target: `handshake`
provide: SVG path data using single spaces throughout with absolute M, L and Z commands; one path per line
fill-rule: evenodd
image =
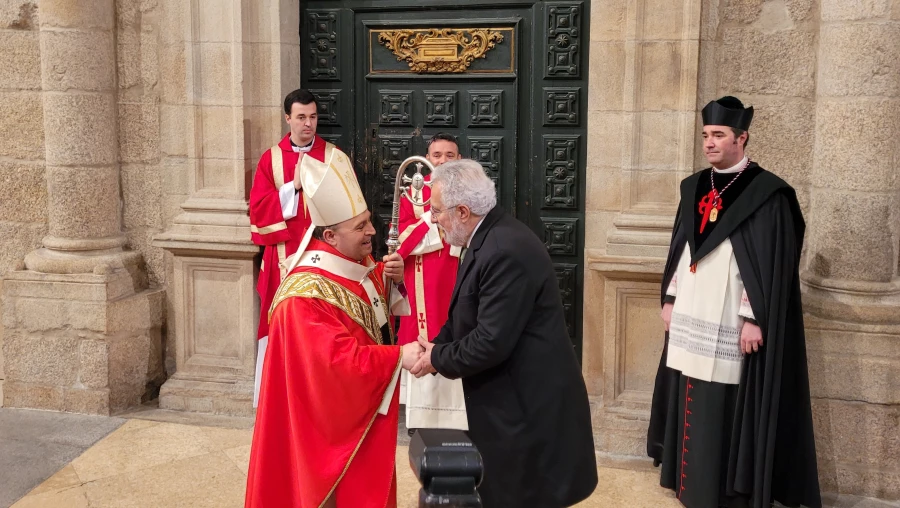
M 420 336 L 418 341 L 401 346 L 401 364 L 402 368 L 409 370 L 411 374 L 418 378 L 436 372 L 431 363 L 431 352 L 434 345 L 424 338 Z

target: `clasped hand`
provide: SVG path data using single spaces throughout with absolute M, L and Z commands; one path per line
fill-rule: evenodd
M 418 337 L 418 341 L 401 346 L 402 360 L 401 362 L 402 368 L 409 370 L 411 374 L 418 378 L 428 374 L 436 372 L 431 363 L 431 352 L 433 348 L 433 344 L 423 337 Z
M 751 354 L 759 351 L 763 344 L 763 340 L 761 330 L 759 326 L 750 322 L 746 321 L 742 324 L 740 340 L 740 348 L 743 354 Z M 665 330 L 669 332 L 671 321 L 671 317 L 673 308 L 673 304 L 669 303 L 664 303 L 661 313 L 661 316 L 665 326 Z
M 384 268 L 384 274 L 398 284 L 403 281 L 404 263 L 402 258 L 399 253 L 394 253 L 383 258 Z

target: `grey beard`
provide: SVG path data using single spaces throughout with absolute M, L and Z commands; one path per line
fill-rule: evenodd
M 445 239 L 448 244 L 455 246 L 461 247 L 465 247 L 467 240 L 464 236 L 460 234 L 460 231 L 458 227 L 453 231 L 449 231 L 439 225 L 439 227 L 443 233 Z

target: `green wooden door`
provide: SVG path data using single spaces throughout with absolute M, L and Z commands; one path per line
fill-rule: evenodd
M 500 205 L 532 228 L 544 242 L 555 263 L 570 335 L 580 358 L 584 259 L 585 146 L 588 40 L 582 32 L 589 24 L 586 2 L 492 1 L 433 1 L 315 0 L 302 3 L 301 24 L 301 85 L 313 91 L 319 102 L 319 134 L 351 154 L 370 207 L 387 224 L 389 220 L 395 174 L 401 162 L 411 155 L 425 155 L 427 139 L 437 132 L 448 132 L 458 137 L 461 155 L 479 161 L 497 185 Z

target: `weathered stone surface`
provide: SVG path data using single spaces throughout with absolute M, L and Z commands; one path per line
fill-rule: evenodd
M 231 5 L 224 5 L 217 0 L 199 0 L 196 4 L 198 8 L 194 15 L 199 19 L 199 25 L 198 42 L 231 42 L 234 38 L 234 14 L 240 15 L 240 13 L 234 13 Z M 271 9 L 271 4 L 267 4 L 266 8 Z M 258 6 L 256 10 L 262 10 L 262 6 Z
M 105 341 L 99 340 L 81 340 L 79 344 L 78 382 L 88 388 L 93 389 L 109 388 L 109 356 L 108 345 Z
M 859 199 L 858 193 L 825 189 L 817 189 L 811 196 L 811 213 L 808 218 L 807 245 L 808 266 L 813 273 L 825 277 L 862 281 L 887 282 L 892 279 L 895 267 L 893 249 L 896 243 L 892 235 L 892 229 L 895 219 L 891 210 L 897 201 L 889 194 L 866 194 L 865 199 Z
M 162 211 L 163 215 L 163 221 L 167 226 L 172 224 L 175 217 L 176 217 L 184 212 L 181 206 L 189 197 L 189 194 L 165 194 L 162 199 L 163 201 Z
M 47 167 L 50 234 L 62 238 L 99 238 L 117 236 L 120 232 L 119 170 L 114 167 Z
M 293 44 L 282 44 L 281 49 L 281 96 L 277 105 L 282 106 L 281 102 L 286 95 L 292 91 L 300 87 L 300 79 L 299 81 L 300 71 L 299 65 L 300 59 L 300 48 L 299 43 Z
M 858 0 L 854 1 L 838 0 L 821 0 L 821 18 L 825 21 L 839 21 L 860 20 L 876 18 L 880 18 L 890 13 L 891 7 L 890 0 Z
M 141 85 L 141 66 L 143 57 L 140 38 L 140 32 L 135 29 L 120 29 L 117 34 L 116 47 L 116 58 L 115 63 L 117 67 L 117 85 L 119 89 L 128 89 Z
M 161 191 L 163 196 L 172 195 L 185 195 L 189 192 L 190 178 L 194 167 L 190 161 L 172 158 L 168 158 L 164 159 L 160 167 Z M 166 202 L 163 198 L 160 203 L 161 209 L 165 209 Z
M 871 403 L 900 405 L 900 391 L 892 380 L 900 378 L 900 359 L 855 354 L 843 355 L 832 354 L 810 350 L 808 354 L 811 390 L 813 397 L 862 401 Z M 853 334 L 848 334 L 851 340 L 858 338 Z M 830 333 L 824 330 L 816 333 Z
M 141 9 L 140 0 L 115 0 L 116 27 L 120 32 L 124 30 L 139 30 L 141 22 Z
M 594 248 L 603 248 L 606 244 L 607 233 L 614 228 L 613 224 L 618 212 L 604 211 L 590 211 L 585 213 L 585 228 L 586 234 L 585 247 L 589 249 Z
M 635 151 L 638 159 L 636 167 L 629 169 L 643 170 L 673 171 L 677 169 L 677 162 L 681 148 L 677 142 L 677 135 L 682 117 L 682 113 L 666 112 L 646 112 L 638 114 L 639 118 L 634 121 L 640 121 L 639 130 L 636 134 L 637 138 L 633 141 L 641 148 Z
M 6 311 L 4 317 L 4 323 L 8 326 L 31 332 L 47 332 L 68 327 L 97 332 L 104 332 L 106 327 L 103 305 L 95 302 L 74 301 L 43 299 L 29 299 L 23 298 L 15 301 L 12 313 Z
M 900 72 L 900 23 L 886 23 L 882 24 L 866 23 L 856 24 L 844 23 L 823 26 L 820 33 L 820 47 L 834 48 L 834 51 L 822 51 L 819 60 L 819 73 L 820 79 L 818 95 L 823 96 L 881 96 L 900 97 L 900 79 L 896 79 Z
M 249 139 L 247 156 L 253 161 L 253 168 L 255 172 L 259 157 L 267 150 L 277 143 L 283 137 L 282 126 L 284 121 L 281 107 L 268 106 L 270 107 L 260 107 L 244 108 L 249 122 L 245 123 L 245 133 Z
M 111 165 L 117 162 L 116 110 L 115 97 L 111 94 L 95 95 L 44 92 L 43 97 L 44 108 L 48 113 L 44 118 L 44 129 L 54 134 L 46 139 L 48 165 Z
M 900 180 L 896 173 L 896 162 L 900 156 L 900 146 L 897 142 L 897 137 L 900 133 L 900 100 L 877 99 L 852 101 L 820 99 L 816 109 L 816 130 L 815 171 L 817 185 L 837 189 L 865 191 L 884 191 L 900 189 Z
M 78 341 L 75 337 L 61 336 L 54 334 L 34 335 L 8 331 L 4 333 L 3 345 L 7 380 L 53 386 L 69 386 L 74 385 L 78 377 L 79 353 Z
M 123 335 L 128 340 L 143 343 L 147 338 L 136 339 L 135 336 L 145 334 L 147 330 L 159 328 L 163 324 L 162 311 L 162 304 L 159 294 L 160 288 L 153 288 L 126 298 L 119 299 L 108 303 L 108 319 L 106 324 L 108 333 Z
M 108 416 L 112 413 L 110 405 L 110 389 L 107 388 L 95 390 L 73 388 L 64 390 L 64 406 L 63 411 L 75 413 L 102 415 Z
M 587 157 L 590 165 L 621 167 L 623 154 L 623 140 L 629 133 L 624 131 L 622 113 L 588 112 L 588 138 L 592 141 L 587 144 Z
M 796 22 L 802 22 L 810 20 L 818 3 L 816 0 L 785 0 L 792 19 Z
M 0 221 L 0 235 L 3 239 L 3 247 L 0 251 L 0 273 L 4 273 L 9 270 L 24 267 L 23 259 L 26 254 L 41 246 L 41 240 L 47 233 L 47 225 L 43 223 L 24 223 Z
M 750 140 L 747 149 L 752 159 L 765 168 L 783 178 L 796 188 L 801 188 L 808 185 L 813 163 L 813 129 L 816 111 L 814 104 L 804 100 L 775 100 L 771 102 L 756 104 Z M 807 140 L 807 142 L 785 143 L 784 139 Z
M 204 158 L 201 163 L 201 171 L 202 179 L 198 178 L 197 184 L 199 189 L 203 189 L 206 191 L 220 191 L 218 194 L 222 196 L 243 194 L 243 190 L 237 186 L 243 187 L 243 174 L 238 174 L 240 162 L 232 159 Z
M 163 227 L 150 229 L 144 228 L 126 230 L 126 236 L 128 240 L 129 249 L 139 252 L 143 258 L 151 286 L 156 286 L 164 284 L 167 279 L 165 277 L 165 262 L 163 249 L 152 245 L 153 237 L 163 231 Z
M 161 211 L 161 190 L 160 171 L 158 166 L 150 165 L 122 165 L 121 170 L 122 193 L 124 200 L 124 226 L 129 229 L 144 228 L 162 228 Z
M 185 43 L 160 45 L 159 68 L 159 74 L 166 77 L 160 82 L 160 98 L 164 104 L 188 104 L 189 88 L 192 81 L 189 75 L 189 62 L 194 61 L 189 55 L 189 45 Z
M 119 129 L 118 133 L 120 161 L 124 163 L 135 162 L 154 162 L 159 160 L 160 154 L 160 118 L 159 109 L 157 104 L 118 104 Z
M 201 113 L 202 125 L 202 146 L 203 154 L 207 157 L 222 159 L 231 159 L 235 157 L 235 134 L 236 124 L 235 109 L 230 107 L 204 107 Z
M 160 156 L 171 156 L 186 157 L 195 150 L 192 134 L 194 127 L 194 108 L 190 106 L 161 104 L 159 108 L 159 140 Z M 180 192 L 187 192 L 186 187 Z
M 3 403 L 4 407 L 10 407 L 40 409 L 56 411 L 63 411 L 65 407 L 65 398 L 64 389 L 60 387 L 53 387 L 8 380 L 4 382 L 4 398 Z
M 44 90 L 64 91 L 69 90 L 100 91 L 113 89 L 115 81 L 115 58 L 112 32 L 87 32 L 65 31 L 60 32 L 42 31 L 40 37 L 42 84 Z
M 160 33 L 163 42 L 167 44 L 172 43 L 180 43 L 191 41 L 192 28 L 191 24 L 192 14 L 191 16 L 192 3 L 180 2 L 162 2 L 159 15 L 160 25 L 167 28 Z
M 896 431 L 900 422 L 900 407 L 839 400 L 813 399 L 813 418 L 817 441 L 817 454 L 823 489 L 836 490 L 840 487 L 840 492 L 894 499 L 900 497 L 900 475 L 888 473 L 895 468 L 887 464 L 893 464 L 900 450 L 900 435 Z
M 793 30 L 767 34 L 752 29 L 732 28 L 724 30 L 724 40 L 720 58 L 720 86 L 733 92 L 812 98 L 816 91 L 815 75 L 816 69 L 816 56 L 815 33 L 809 31 Z
M 690 27 L 683 25 L 685 2 L 673 2 L 665 0 L 643 0 L 643 23 L 642 32 L 649 40 L 678 40 L 684 37 L 689 38 L 696 37 L 690 30 Z
M 40 0 L 39 20 L 42 27 L 50 27 L 73 28 L 103 30 L 110 30 L 114 27 L 115 13 L 115 0 L 81 0 L 74 2 L 67 0 Z
M 640 46 L 641 56 L 640 106 L 642 111 L 667 111 L 676 110 L 681 101 L 682 57 L 682 49 L 680 43 L 672 42 L 659 42 L 657 43 L 645 43 Z
M 719 2 L 701 2 L 701 9 L 700 32 L 701 49 L 704 41 L 713 41 L 717 38 L 718 30 L 721 20 L 722 15 Z
M 757 30 L 764 33 L 773 33 L 794 28 L 794 22 L 785 0 L 770 0 L 763 3 L 759 18 L 753 23 L 752 27 Z
M 641 170 L 624 173 L 624 178 L 630 179 L 632 206 L 651 206 L 663 208 L 669 208 L 678 204 L 678 183 L 680 179 L 675 171 L 669 170 L 659 171 Z
M 761 12 L 764 0 L 724 0 L 720 9 L 720 13 L 725 21 L 745 24 L 749 24 L 755 22 Z
M 44 132 L 43 111 L 40 92 L 0 92 L 0 137 L 3 141 L 0 145 L 0 156 L 22 159 L 42 159 L 44 155 Z
M 590 88 L 588 92 L 588 111 L 595 111 L 602 110 L 609 111 L 621 111 L 623 107 L 623 93 L 625 74 L 625 52 L 623 43 L 607 42 L 592 42 L 590 54 Z
M 150 351 L 149 337 L 145 335 L 130 335 L 123 337 L 109 339 L 109 363 L 110 409 L 118 410 L 139 405 L 144 389 L 148 367 Z
M 199 45 L 198 63 L 200 67 L 199 82 L 200 97 L 203 104 L 209 106 L 228 106 L 234 103 L 233 89 L 235 81 L 235 71 L 233 63 L 232 44 L 224 43 L 204 43 Z M 257 80 L 265 82 L 266 78 L 257 74 Z M 269 60 L 268 65 L 271 69 L 271 61 Z M 254 62 L 249 65 L 259 65 Z
M 244 71 L 260 78 L 245 84 L 250 91 L 245 97 L 245 104 L 249 106 L 270 106 L 279 104 L 283 99 L 280 85 L 282 72 L 281 63 L 281 44 L 252 44 L 244 56 Z M 231 85 L 232 79 L 224 80 L 224 85 Z M 230 100 L 231 91 L 230 88 L 227 92 L 226 100 Z
M 23 0 L 13 1 L 11 0 L 0 3 L 0 29 L 29 30 L 37 30 L 37 1 Z
M 41 86 L 41 54 L 38 34 L 33 31 L 1 31 L 0 36 L 0 69 L 4 70 L 0 77 L 0 88 L 9 89 L 28 89 L 39 90 Z
M 155 96 L 157 93 L 155 89 L 159 81 L 159 63 L 158 59 L 159 51 L 159 42 L 158 27 L 154 27 L 152 31 L 145 26 L 145 30 L 140 33 L 141 55 L 141 79 L 143 90 L 146 94 Z
M 0 161 L 0 206 L 0 221 L 8 221 L 28 223 L 45 223 L 47 219 L 47 189 L 44 164 L 39 163 Z
M 596 210 L 617 211 L 621 210 L 621 191 L 623 183 L 623 173 L 619 167 L 609 166 L 588 166 L 586 171 L 587 185 L 587 195 L 586 210 Z

